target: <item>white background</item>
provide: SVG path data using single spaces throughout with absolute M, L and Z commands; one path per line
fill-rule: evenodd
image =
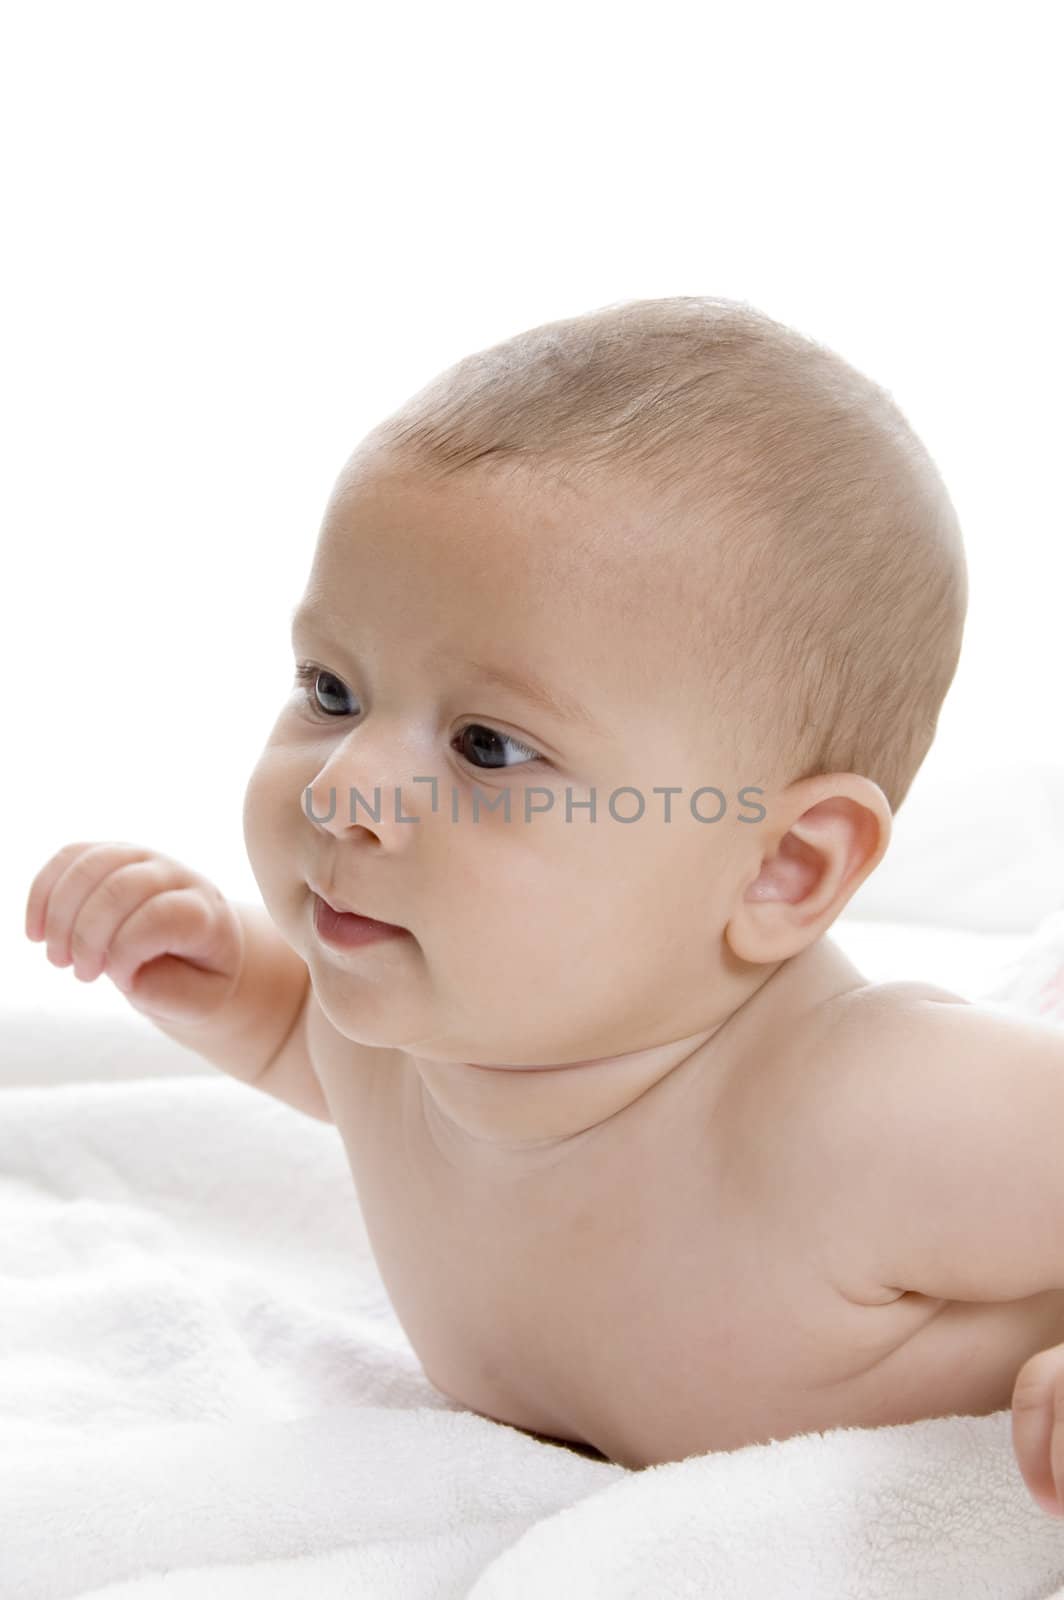
M 1061 315 L 1059 13 L 1056 5 L 345 5 L 38 1 L 5 11 L 0 52 L 3 218 L 4 834 L 0 952 L 9 995 L 80 987 L 23 936 L 24 899 L 35 870 L 67 840 L 134 839 L 190 861 L 237 897 L 258 898 L 240 833 L 244 784 L 292 681 L 288 628 L 332 481 L 360 435 L 446 364 L 527 326 L 628 297 L 706 293 L 746 300 L 828 344 L 890 389 L 940 465 L 966 532 L 971 596 L 964 651 L 935 746 L 896 825 L 936 805 L 968 852 L 956 873 L 979 878 L 989 806 L 1000 850 L 1018 837 L 1028 897 L 1000 907 L 1000 927 L 1026 926 L 1064 898 L 1064 876 L 1045 878 L 1024 828 L 1016 767 L 1061 773 Z M 909 876 L 887 856 L 880 883 L 922 892 Z M 988 772 L 971 813 L 963 808 L 968 770 Z M 914 913 L 934 919 L 934 895 Z

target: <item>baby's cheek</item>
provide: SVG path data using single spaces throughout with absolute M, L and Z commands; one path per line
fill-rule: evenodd
M 244 792 L 242 819 L 245 847 L 252 870 L 268 904 L 268 885 L 275 890 L 299 867 L 300 858 L 296 850 L 300 828 L 313 831 L 313 823 L 299 812 L 304 803 L 298 776 L 284 771 L 287 764 L 278 760 L 267 748 L 253 769 Z
M 269 777 L 267 763 L 261 758 L 253 769 L 245 789 L 242 814 L 243 834 L 249 857 L 254 867 L 255 858 L 261 847 L 264 816 L 267 811 L 267 799 L 269 792 Z

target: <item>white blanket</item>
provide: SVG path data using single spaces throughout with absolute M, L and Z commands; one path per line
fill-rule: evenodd
M 430 1386 L 393 1314 L 370 1253 L 338 1132 L 209 1070 L 199 1075 L 0 1089 L 0 1600 L 134 1600 L 289 1600 L 406 1600 L 700 1596 L 744 1600 L 976 1600 L 1064 1600 L 1064 1527 L 1031 1502 L 1012 1457 L 1009 1413 L 812 1434 L 633 1473 L 466 1412 Z M 1064 968 L 1064 918 L 1045 922 L 1026 960 L 1000 975 L 994 999 L 1052 1013 Z M 107 1019 L 117 1068 L 132 1072 L 148 1026 L 135 1017 Z M 32 1056 L 31 1013 L 5 1015 L 7 1049 L 24 1063 Z M 73 1022 L 62 1023 L 67 1049 L 79 1049 Z

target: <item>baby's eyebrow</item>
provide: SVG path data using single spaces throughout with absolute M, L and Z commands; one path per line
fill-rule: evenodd
M 609 737 L 608 731 L 601 726 L 581 701 L 548 683 L 534 672 L 488 663 L 465 657 L 456 657 L 441 651 L 430 657 L 432 661 L 445 661 L 462 668 L 485 683 L 506 689 L 528 700 L 553 717 L 579 726 L 602 737 Z M 305 607 L 297 607 L 291 615 L 291 629 L 293 645 L 297 636 L 304 633 L 321 634 L 324 642 L 336 643 L 321 628 L 313 613 Z
M 551 686 L 543 679 L 530 671 L 498 666 L 463 657 L 457 659 L 457 664 L 482 681 L 506 689 L 528 700 L 557 719 L 571 723 L 603 737 L 609 736 L 583 703 L 562 691 Z

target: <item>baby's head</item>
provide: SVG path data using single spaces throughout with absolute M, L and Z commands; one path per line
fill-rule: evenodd
M 712 1033 L 783 964 L 819 940 L 887 849 L 891 822 L 930 746 L 960 650 L 968 586 L 957 518 L 935 466 L 888 394 L 827 350 L 741 303 L 696 297 L 631 302 L 535 328 L 457 363 L 370 432 L 343 469 L 326 511 L 292 644 L 304 676 L 282 711 L 248 787 L 244 819 L 250 859 L 269 911 L 308 965 L 321 1007 L 344 1035 L 437 1062 L 544 1066 L 637 1053 Z M 339 954 L 315 934 L 313 888 L 367 915 L 406 926 L 409 937 Z

